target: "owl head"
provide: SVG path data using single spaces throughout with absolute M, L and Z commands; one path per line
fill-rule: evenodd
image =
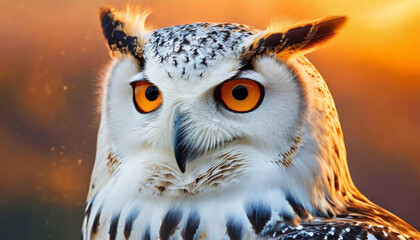
M 185 198 L 224 194 L 227 189 L 252 192 L 257 189 L 281 186 L 295 195 L 310 199 L 326 199 L 324 195 L 349 185 L 344 146 L 334 104 L 324 81 L 316 70 L 303 55 L 313 50 L 333 37 L 346 21 L 345 17 L 331 17 L 284 26 L 273 24 L 263 31 L 244 25 L 229 23 L 197 23 L 152 30 L 147 29 L 144 24 L 146 15 L 131 11 L 118 12 L 111 8 L 103 8 L 100 15 L 103 32 L 113 59 L 104 77 L 101 107 L 101 119 L 95 168 L 93 173 L 91 195 L 108 181 L 119 181 L 146 196 Z

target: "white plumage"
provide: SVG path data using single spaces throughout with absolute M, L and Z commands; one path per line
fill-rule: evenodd
M 101 9 L 101 18 L 104 35 L 113 54 L 113 60 L 104 79 L 97 153 L 88 198 L 82 232 L 82 239 L 325 239 L 394 239 L 416 239 L 420 234 L 405 222 L 370 202 L 355 188 L 348 173 L 344 143 L 336 110 L 332 98 L 324 81 L 317 71 L 302 54 L 312 50 L 333 36 L 345 21 L 345 17 L 332 17 L 290 26 L 282 32 L 272 32 L 274 25 L 263 31 L 237 24 L 196 23 L 148 31 L 144 26 L 144 16 L 131 13 L 122 13 L 109 9 Z

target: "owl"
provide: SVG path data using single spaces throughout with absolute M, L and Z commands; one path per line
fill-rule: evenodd
M 273 23 L 263 31 L 242 24 L 202 22 L 152 30 L 145 26 L 146 14 L 130 10 L 120 12 L 110 8 L 102 8 L 100 12 L 100 21 L 112 58 L 102 83 L 101 114 L 98 136 L 96 158 L 90 184 L 82 230 L 82 239 L 186 239 L 348 239 L 420 239 L 419 232 L 399 218 L 371 202 L 357 190 L 349 174 L 343 137 L 335 105 L 326 84 L 318 72 L 304 56 L 332 38 L 347 20 L 341 16 L 290 24 Z

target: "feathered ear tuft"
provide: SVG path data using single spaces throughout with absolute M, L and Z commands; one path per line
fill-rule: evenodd
M 144 39 L 145 35 L 146 34 L 150 31 L 147 25 L 146 24 L 146 20 L 149 15 L 150 15 L 151 11 L 152 10 L 147 9 L 143 9 L 138 6 L 134 5 L 127 5 L 127 7 L 121 12 L 116 12 L 118 13 L 118 17 L 123 23 L 124 21 L 124 26 L 125 32 L 129 35 L 131 35 L 136 36 L 142 40 Z
M 146 29 L 144 26 L 144 21 L 147 15 L 138 14 L 134 17 L 134 11 L 130 11 L 130 8 L 127 8 L 127 12 L 124 13 L 118 12 L 114 9 L 110 7 L 104 7 L 100 9 L 100 20 L 104 36 L 106 39 L 109 47 L 113 56 L 121 54 L 130 54 L 141 63 L 143 62 L 142 51 L 143 42 L 141 37 L 146 33 Z
M 317 20 L 306 22 L 296 24 L 284 31 L 274 33 L 270 32 L 266 34 L 250 47 L 249 51 L 260 52 L 272 51 L 278 55 L 282 59 L 288 60 L 287 59 L 296 54 L 304 54 L 314 50 L 323 43 L 332 38 L 342 26 L 343 26 L 347 19 L 345 16 L 336 16 L 332 17 L 328 17 Z M 274 28 L 269 26 L 269 30 Z

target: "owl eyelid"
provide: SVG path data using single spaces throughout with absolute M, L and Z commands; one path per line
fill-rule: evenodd
M 248 80 L 258 83 L 256 84 L 263 86 L 261 85 L 263 84 L 258 81 L 254 79 L 247 77 L 241 77 L 241 75 L 237 75 L 224 81 L 218 84 L 216 88 L 223 85 L 224 84 L 231 81 L 238 80 Z
M 264 86 L 265 82 L 264 76 L 263 76 L 258 72 L 252 69 L 249 69 L 245 70 L 239 70 L 238 73 L 226 80 L 219 84 L 222 84 L 228 81 L 240 79 L 244 79 L 253 81 Z
M 139 79 L 131 81 L 130 80 L 129 85 L 131 85 L 133 87 L 134 87 L 136 83 L 141 82 L 146 82 L 150 83 L 154 85 L 155 84 L 151 83 L 148 79 Z
M 145 80 L 150 82 L 149 79 L 147 75 L 144 71 L 141 71 L 139 72 L 133 76 L 128 79 L 128 83 L 131 85 L 132 83 L 141 81 L 145 81 Z

